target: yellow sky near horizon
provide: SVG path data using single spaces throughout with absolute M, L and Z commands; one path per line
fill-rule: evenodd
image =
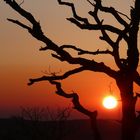
M 40 46 L 44 45 L 43 43 L 39 42 L 35 39 L 25 30 L 7 21 L 6 18 L 12 18 L 20 20 L 24 22 L 26 21 L 22 18 L 7 5 L 2 1 L 0 1 L 0 57 L 1 61 L 0 66 L 0 78 L 1 76 L 0 85 L 0 116 L 3 114 L 10 114 L 13 110 L 17 110 L 21 106 L 38 106 L 42 107 L 47 106 L 52 106 L 54 107 L 58 105 L 63 106 L 63 105 L 67 106 L 70 104 L 70 100 L 68 101 L 52 93 L 55 91 L 54 86 L 44 82 L 39 83 L 32 86 L 27 86 L 28 80 L 30 78 L 40 77 L 43 73 L 42 71 L 48 70 L 49 66 L 52 71 L 58 71 L 62 70 L 62 72 L 66 71 L 71 67 L 66 63 L 62 63 L 48 56 L 49 53 L 39 51 Z M 81 30 L 77 27 L 66 20 L 67 17 L 71 17 L 71 12 L 70 8 L 63 6 L 59 6 L 56 0 L 25 0 L 22 6 L 26 9 L 32 12 L 41 24 L 44 32 L 47 36 L 60 45 L 65 44 L 72 44 L 84 49 L 92 49 L 97 50 L 98 47 L 108 48 L 109 46 L 100 40 L 99 39 L 99 32 L 95 32 L 91 31 Z M 101 104 L 102 98 L 108 93 L 109 89 L 109 85 L 112 81 L 112 89 L 115 95 L 119 98 L 119 92 L 115 84 L 114 80 L 103 74 L 96 73 L 90 72 L 82 72 L 84 73 L 75 75 L 70 78 L 66 79 L 63 83 L 64 89 L 70 92 L 73 90 L 79 93 L 81 98 L 81 101 L 84 105 L 92 110 L 99 108 L 101 109 L 99 117 L 100 117 L 104 114 L 105 116 L 109 117 L 109 112 L 105 112 Z M 113 0 L 106 0 L 105 4 L 110 5 L 117 6 L 122 12 L 127 13 L 131 2 L 133 3 L 132 0 L 117 1 Z M 93 7 L 91 7 L 87 2 L 86 7 L 84 7 L 85 0 L 81 0 L 81 6 L 79 3 L 75 3 L 77 8 L 82 15 L 88 15 L 84 12 Z M 106 63 L 116 69 L 115 64 L 111 62 L 114 60 L 109 56 L 103 56 Z M 114 115 L 118 117 L 118 111 L 112 111 Z M 97 60 L 102 62 L 102 57 L 98 57 Z M 110 19 L 109 22 L 113 22 L 115 24 L 113 20 Z M 22 1 L 18 0 L 19 4 Z M 30 23 L 26 22 L 27 26 Z

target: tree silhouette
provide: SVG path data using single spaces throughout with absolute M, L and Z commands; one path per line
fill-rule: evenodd
M 33 15 L 25 10 L 14 0 L 4 0 L 9 6 L 30 22 L 32 26 L 25 25 L 25 24 L 17 20 L 11 19 L 7 19 L 11 22 L 16 24 L 25 29 L 36 39 L 45 43 L 45 47 L 41 47 L 39 51 L 46 51 L 50 50 L 53 51 L 52 56 L 53 57 L 61 61 L 65 61 L 72 65 L 77 64 L 81 66 L 68 71 L 62 75 L 58 75 L 57 73 L 52 73 L 54 74 L 50 76 L 43 76 L 39 78 L 34 79 L 30 79 L 29 86 L 37 82 L 45 81 L 49 81 L 51 84 L 55 85 L 57 90 L 55 93 L 66 98 L 72 98 L 72 102 L 74 106 L 74 108 L 86 115 L 91 119 L 92 128 L 94 133 L 94 138 L 97 140 L 101 140 L 96 123 L 97 111 L 92 112 L 88 110 L 81 105 L 79 101 L 79 97 L 77 93 L 66 93 L 63 89 L 61 84 L 61 80 L 65 79 L 70 76 L 77 73 L 87 70 L 95 72 L 101 72 L 116 80 L 115 81 L 120 91 L 120 93 L 122 104 L 122 122 L 121 120 L 122 128 L 122 140 L 134 140 L 140 125 L 140 115 L 136 116 L 135 106 L 137 101 L 137 98 L 140 97 L 140 94 L 135 92 L 133 88 L 133 84 L 135 83 L 140 86 L 140 76 L 137 70 L 138 65 L 139 61 L 138 40 L 138 34 L 140 18 L 140 0 L 134 0 L 134 6 L 130 8 L 130 15 L 126 15 L 116 10 L 115 8 L 103 6 L 102 1 L 100 0 L 93 0 L 92 2 L 89 0 L 85 1 L 93 6 L 92 11 L 89 11 L 89 15 L 93 18 L 95 22 L 91 23 L 88 18 L 84 18 L 78 15 L 75 8 L 75 4 L 68 2 L 64 2 L 60 0 L 57 0 L 59 4 L 70 7 L 72 12 L 72 17 L 67 19 L 72 23 L 78 27 L 83 30 L 97 30 L 101 32 L 100 40 L 104 41 L 110 45 L 111 49 L 103 50 L 98 49 L 97 51 L 91 52 L 93 51 L 84 50 L 72 45 L 65 45 L 59 46 L 47 36 L 42 31 L 40 23 L 35 19 Z M 96 55 L 102 55 L 106 54 L 112 56 L 118 68 L 118 70 L 108 67 L 104 62 L 100 62 L 100 63 L 90 59 L 81 57 L 83 54 Z M 109 24 L 105 24 L 103 19 L 99 16 L 100 12 L 112 15 L 116 21 L 120 26 L 118 27 Z M 120 48 L 125 47 L 120 45 L 123 40 L 126 44 L 126 57 L 121 58 L 120 53 Z M 68 52 L 68 49 L 72 49 L 78 53 L 78 57 L 71 56 L 73 55 Z M 116 35 L 116 39 L 113 39 L 110 35 L 110 33 Z

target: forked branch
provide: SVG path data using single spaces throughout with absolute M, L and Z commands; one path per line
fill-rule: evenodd
M 84 67 L 80 67 L 72 70 L 70 70 L 62 75 L 58 76 L 57 75 L 47 76 L 43 76 L 39 78 L 34 79 L 30 79 L 30 83 L 29 81 L 28 85 L 31 85 L 37 82 L 45 81 L 56 80 L 62 80 L 72 75 L 83 71 L 86 70 Z
M 102 5 L 102 1 L 100 0 L 94 0 L 95 3 L 91 3 L 91 1 L 89 0 L 87 0 L 94 8 L 95 6 L 98 7 L 99 10 L 106 13 L 110 13 L 111 15 L 115 17 L 115 18 L 118 22 L 126 27 L 127 25 L 128 27 L 128 23 L 124 20 L 125 19 L 120 16 L 121 15 L 125 17 L 129 20 L 131 20 L 127 15 L 121 12 L 116 10 L 115 8 L 111 7 L 106 7 Z
M 75 7 L 73 3 L 65 2 L 64 2 L 60 0 L 58 0 L 58 3 L 61 5 L 65 5 L 70 7 L 72 11 L 73 15 L 74 18 L 79 21 L 83 22 L 85 24 L 89 24 L 88 19 L 86 18 L 80 17 L 76 12 Z
M 99 30 L 103 29 L 109 31 L 113 33 L 116 33 L 117 35 L 122 34 L 125 40 L 127 40 L 128 37 L 126 33 L 125 35 L 123 31 L 118 28 L 115 27 L 111 25 L 104 25 L 100 26 L 97 22 L 97 24 L 93 24 L 89 23 L 88 18 L 85 18 L 81 17 L 78 15 L 77 14 L 73 3 L 65 2 L 61 1 L 63 0 L 58 0 L 58 3 L 61 5 L 63 5 L 71 7 L 72 13 L 73 13 L 73 17 L 71 18 L 66 18 L 70 21 L 76 25 L 80 28 L 82 29 L 95 30 Z M 117 20 L 120 24 L 124 25 L 125 29 L 127 27 L 128 29 L 129 25 L 119 14 L 121 13 L 117 11 L 114 8 L 110 7 L 111 8 L 105 7 L 103 7 L 100 0 L 95 0 L 95 4 L 93 4 L 89 1 L 87 1 L 91 3 L 95 10 L 96 9 L 97 9 L 103 12 L 105 12 L 113 15 Z M 88 13 L 91 15 L 95 12 L 91 11 Z M 122 15 L 124 15 L 128 18 L 125 14 Z
M 98 49 L 99 50 L 95 51 L 94 52 L 81 49 L 72 45 L 62 45 L 61 48 L 64 49 L 72 49 L 78 52 L 78 55 L 88 54 L 95 55 L 104 54 L 108 54 L 112 55 L 114 53 L 108 49 L 102 51 Z
M 39 49 L 42 50 L 51 50 L 55 52 L 55 54 L 52 54 L 53 56 L 61 61 L 65 61 L 69 63 L 70 64 L 78 64 L 84 67 L 84 69 L 94 71 L 103 72 L 112 77 L 112 76 L 115 77 L 117 72 L 108 67 L 103 63 L 99 63 L 94 61 L 95 60 L 89 60 L 85 58 L 77 58 L 73 57 L 65 50 L 60 47 L 51 40 L 46 36 L 44 34 L 41 28 L 40 23 L 36 21 L 36 20 L 31 13 L 28 12 L 21 8 L 20 5 L 17 4 L 15 0 L 3 0 L 8 4 L 16 11 L 22 16 L 28 20 L 32 25 L 32 28 L 30 28 L 22 23 L 15 20 L 10 19 L 10 21 L 19 25 L 23 28 L 28 30 L 31 35 L 40 41 L 42 41 L 47 46 L 44 48 Z M 44 80 L 44 77 L 40 79 L 43 80 Z
M 28 29 L 26 30 L 31 31 L 31 28 L 28 26 L 24 24 L 17 20 L 11 19 L 8 18 L 7 20 L 20 26 L 23 28 Z

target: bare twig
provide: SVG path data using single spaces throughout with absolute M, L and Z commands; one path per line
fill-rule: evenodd
M 19 4 L 21 6 L 24 2 L 24 0 Z
M 111 51 L 107 49 L 103 51 L 101 51 L 98 49 L 97 51 L 93 52 L 85 50 L 83 50 L 74 46 L 70 45 L 62 45 L 61 48 L 64 49 L 72 49 L 78 51 L 78 55 L 89 54 L 93 55 L 104 54 L 111 54 L 111 56 L 113 52 L 111 52 Z
M 58 74 L 62 72 L 60 68 L 60 71 L 54 72 L 52 72 L 50 66 L 49 67 L 48 72 L 47 70 L 43 71 L 42 72 L 47 75 L 53 76 L 57 76 Z

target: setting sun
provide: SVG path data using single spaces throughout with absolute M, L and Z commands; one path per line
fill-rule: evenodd
M 108 109 L 112 109 L 116 107 L 118 103 L 116 98 L 115 97 L 110 95 L 111 96 L 106 96 L 103 100 L 103 106 Z

